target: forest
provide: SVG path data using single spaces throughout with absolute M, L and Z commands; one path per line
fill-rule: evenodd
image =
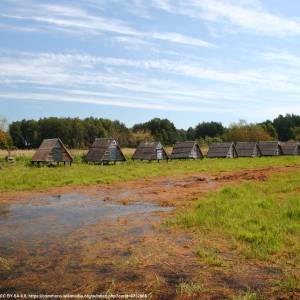
M 227 127 L 220 122 L 201 122 L 197 125 L 186 130 L 176 128 L 174 124 L 170 120 L 155 118 L 145 123 L 135 124 L 131 129 L 121 122 L 107 119 L 90 117 L 85 119 L 75 118 L 59 118 L 55 117 L 43 118 L 36 120 L 25 120 L 25 119 L 8 124 L 5 118 L 0 118 L 0 148 L 30 149 L 38 147 L 43 139 L 50 138 L 60 137 L 68 147 L 82 149 L 88 148 L 93 142 L 96 137 L 113 137 L 117 139 L 122 147 L 135 147 L 141 140 L 160 140 L 166 146 L 172 146 L 176 141 L 191 140 L 197 140 L 200 144 L 205 145 L 209 144 L 214 141 L 246 141 L 269 140 L 277 140 L 284 141 L 300 139 L 300 116 L 293 114 L 287 114 L 286 116 L 280 115 L 272 121 L 270 120 L 260 123 L 248 123 L 243 120 L 231 124 Z

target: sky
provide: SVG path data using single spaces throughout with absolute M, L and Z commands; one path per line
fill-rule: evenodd
M 170 119 L 179 128 L 187 128 L 203 121 L 220 121 L 227 125 L 240 119 L 250 122 L 257 122 L 275 118 L 279 114 L 293 113 L 300 114 L 300 0 L 294 0 L 129 0 L 0 0 L 0 116 L 4 116 L 10 121 L 51 116 L 84 118 L 90 116 L 117 119 L 129 126 L 157 117 Z

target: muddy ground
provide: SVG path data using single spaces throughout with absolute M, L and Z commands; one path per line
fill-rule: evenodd
M 165 221 L 175 215 L 179 210 L 189 206 L 207 192 L 216 190 L 224 185 L 250 180 L 264 181 L 269 176 L 276 173 L 291 171 L 294 167 L 275 167 L 256 170 L 246 170 L 230 173 L 226 172 L 213 175 L 199 174 L 156 178 L 106 185 L 55 188 L 46 191 L 5 193 L 0 196 L 0 260 L 0 294 L 9 292 L 43 294 L 53 294 L 146 293 L 153 299 L 229 299 L 233 296 L 245 293 L 249 290 L 257 291 L 266 297 L 274 298 L 272 291 L 272 283 L 280 278 L 282 270 L 266 265 L 262 262 L 248 261 L 235 254 L 235 249 L 228 241 L 218 238 L 214 240 L 206 238 L 203 234 L 200 239 L 191 231 L 185 231 L 166 226 Z M 222 259 L 223 265 L 207 265 L 200 261 L 196 253 L 199 243 L 212 248 L 218 248 L 218 254 Z M 182 287 L 201 282 L 201 286 L 194 295 Z

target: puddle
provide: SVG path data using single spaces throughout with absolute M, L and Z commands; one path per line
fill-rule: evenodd
M 150 201 L 137 202 L 124 204 L 115 200 L 106 201 L 107 195 L 101 192 L 97 196 L 80 193 L 72 193 L 57 195 L 33 197 L 7 205 L 0 206 L 0 257 L 10 262 L 12 268 L 4 270 L 0 263 L 0 290 L 8 292 L 14 289 L 19 292 L 60 292 L 62 287 L 72 292 L 75 286 L 84 286 L 87 282 L 76 274 L 84 273 L 97 279 L 91 279 L 95 284 L 101 281 L 108 276 L 104 266 L 114 262 L 113 269 L 116 276 L 118 265 L 118 260 L 125 261 L 132 258 L 132 247 L 141 243 L 146 235 L 153 232 L 152 223 L 160 220 L 160 213 L 171 211 L 172 207 L 162 207 Z M 125 280 L 131 280 L 133 275 L 129 273 Z M 57 273 L 64 277 L 60 281 Z
M 107 202 L 102 198 L 81 194 L 66 194 L 57 196 L 49 196 L 41 198 L 33 198 L 24 202 L 10 205 L 0 210 L 6 213 L 0 215 L 0 242 L 2 243 L 16 240 L 25 242 L 29 244 L 34 241 L 51 241 L 56 239 L 60 239 L 78 229 L 85 226 L 104 221 L 109 221 L 114 222 L 117 218 L 134 215 L 141 217 L 141 215 L 149 215 L 153 212 L 158 212 L 169 211 L 173 208 L 167 207 L 160 207 L 156 204 L 152 203 L 133 203 L 125 205 L 115 202 Z

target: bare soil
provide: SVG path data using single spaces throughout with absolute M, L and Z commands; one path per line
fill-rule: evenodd
M 257 291 L 269 299 L 277 297 L 272 292 L 272 284 L 282 276 L 282 271 L 263 262 L 243 259 L 237 253 L 234 245 L 224 238 L 199 237 L 192 231 L 185 231 L 164 226 L 164 221 L 176 214 L 178 210 L 189 206 L 207 192 L 216 190 L 224 185 L 252 180 L 263 181 L 272 174 L 287 172 L 300 167 L 273 167 L 262 169 L 220 173 L 213 175 L 201 174 L 145 179 L 123 183 L 104 185 L 54 188 L 45 191 L 4 193 L 0 195 L 0 258 L 5 259 L 8 265 L 0 267 L 0 294 L 5 292 L 53 294 L 146 293 L 153 299 L 229 299 L 233 296 L 252 290 Z M 200 260 L 196 253 L 199 243 L 210 248 L 217 248 L 223 265 L 207 264 Z M 196 293 L 189 293 L 180 289 L 181 284 L 199 282 L 203 285 L 200 295 Z M 285 298 L 281 295 L 281 299 L 300 299 L 300 295 L 289 295 Z

